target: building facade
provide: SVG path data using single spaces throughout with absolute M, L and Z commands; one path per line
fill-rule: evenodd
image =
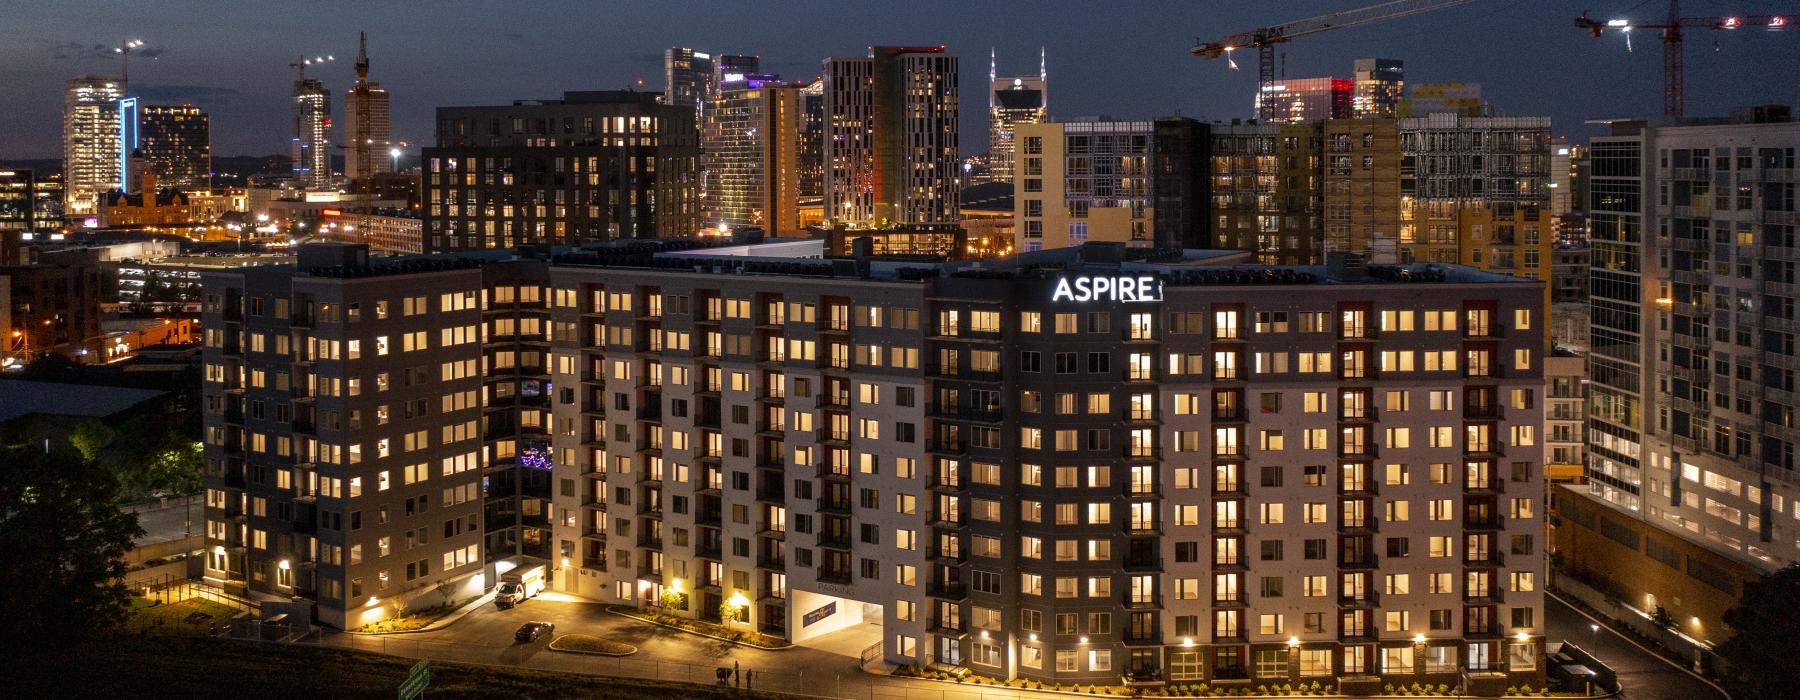
M 1154 242 L 1155 210 L 1152 205 L 1150 170 L 1156 126 L 1150 121 L 1095 121 L 1091 122 L 1059 122 L 1017 125 L 1016 136 L 1021 146 L 1015 158 L 1015 249 L 1022 252 L 1078 246 L 1088 241 L 1125 243 L 1133 247 L 1150 248 Z
M 988 111 L 989 115 L 988 152 L 985 159 L 986 171 L 980 175 L 981 181 L 1012 182 L 1015 157 L 1014 137 L 1017 125 L 1043 123 L 1047 118 L 1047 71 L 1045 54 L 1040 50 L 1040 72 L 1035 76 L 1014 76 L 1002 77 L 997 75 L 997 57 L 991 52 L 990 58 Z
M 866 57 L 837 57 L 824 61 L 824 132 L 825 219 L 857 226 L 878 225 L 952 224 L 959 219 L 959 78 L 957 57 L 946 54 L 944 47 L 872 46 Z
M 139 110 L 140 122 L 134 156 L 145 173 L 153 175 L 161 186 L 176 189 L 199 189 L 209 187 L 211 174 L 210 116 L 199 108 L 189 104 L 176 105 L 144 105 Z
M 122 188 L 127 153 L 122 150 L 119 103 L 126 90 L 125 82 L 120 78 L 90 75 L 68 80 L 65 90 L 63 116 L 63 146 L 65 215 L 74 219 L 96 214 L 99 194 Z
M 295 81 L 293 90 L 294 124 L 291 151 L 294 177 L 306 188 L 324 188 L 332 180 L 331 165 L 332 144 L 331 139 L 331 99 L 322 82 L 316 79 L 302 78 Z
M 704 103 L 710 92 L 710 86 L 716 78 L 712 54 L 681 47 L 671 47 L 664 52 L 664 69 L 665 77 L 663 99 L 664 104 L 688 107 L 697 113 L 704 108 Z
M 1311 264 L 1322 261 L 1320 234 L 1322 230 L 1322 126 L 1317 123 L 1281 124 L 1235 124 L 1210 124 L 1209 214 L 1199 221 L 1212 233 L 1206 247 L 1254 252 L 1258 261 L 1268 264 Z M 1158 201 L 1159 231 L 1166 207 Z M 1162 184 L 1163 170 L 1157 170 L 1157 186 Z
M 1646 613 L 1662 606 L 1696 639 L 1719 641 L 1728 633 L 1717 617 L 1741 591 L 1742 583 L 1800 559 L 1800 494 L 1794 475 L 1793 375 L 1795 228 L 1799 223 L 1792 174 L 1800 144 L 1800 124 L 1711 121 L 1678 125 L 1614 124 L 1612 135 L 1590 141 L 1591 340 L 1587 478 L 1579 497 L 1603 505 L 1600 520 L 1613 526 L 1559 529 L 1559 542 L 1593 583 Z M 1623 577 L 1617 571 L 1651 570 L 1655 575 Z M 1708 594 L 1684 596 L 1690 586 Z
M 393 171 L 389 94 L 380 84 L 367 79 L 370 66 L 366 48 L 366 34 L 359 34 L 359 51 L 355 66 L 358 78 L 345 97 L 345 176 L 352 180 L 369 178 Z
M 1356 60 L 1354 64 L 1354 94 L 1352 99 L 1351 114 L 1352 118 L 1397 118 L 1404 93 L 1404 62 L 1396 59 L 1368 58 Z
M 706 165 L 705 210 L 703 225 L 722 228 L 758 227 L 773 235 L 798 235 L 804 228 L 799 213 L 801 167 L 800 156 L 805 117 L 801 86 L 782 83 L 777 76 L 733 74 L 706 110 L 702 149 Z
M 426 252 L 506 248 L 519 245 L 692 235 L 699 226 L 699 140 L 692 110 L 657 103 L 653 92 L 567 92 L 561 100 L 530 100 L 499 107 L 447 107 L 438 109 L 437 146 L 423 150 L 423 217 Z
M 0 236 L 5 236 L 7 232 L 34 231 L 37 224 L 36 208 L 37 194 L 36 178 L 33 170 L 23 169 L 0 170 Z M 0 264 L 7 263 L 6 256 L 0 255 Z
M 880 656 L 893 664 L 965 666 L 983 676 L 1111 685 L 1122 676 L 1248 687 L 1266 682 L 1457 683 L 1463 672 L 1487 685 L 1543 684 L 1540 538 L 1543 308 L 1540 284 L 1458 267 L 1226 268 L 1140 262 L 1128 254 L 1068 250 L 1031 254 L 964 275 L 955 264 L 928 268 L 779 263 L 691 254 L 568 256 L 552 269 L 553 326 L 575 330 L 552 343 L 556 385 L 576 395 L 553 405 L 556 451 L 557 509 L 578 514 L 553 526 L 568 561 L 555 577 L 574 594 L 742 625 L 799 641 L 880 619 Z M 1417 350 L 1379 350 L 1378 339 L 1402 339 Z
M 1266 93 L 1259 90 L 1255 102 L 1256 111 L 1262 123 L 1300 123 L 1321 121 L 1329 119 L 1347 119 L 1353 116 L 1355 82 L 1349 79 L 1332 77 L 1284 79 L 1269 87 Z

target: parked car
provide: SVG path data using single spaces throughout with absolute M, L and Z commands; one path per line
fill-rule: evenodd
M 526 623 L 519 628 L 515 634 L 515 641 L 521 643 L 529 643 L 534 642 L 543 637 L 551 635 L 554 631 L 555 627 L 553 623 L 545 621 L 533 621 Z

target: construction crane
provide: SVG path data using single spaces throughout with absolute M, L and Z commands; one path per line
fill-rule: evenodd
M 1274 46 L 1302 37 L 1329 31 L 1360 26 L 1471 3 L 1476 0 L 1393 0 L 1383 3 L 1255 29 L 1226 36 L 1218 41 L 1203 42 L 1197 40 L 1191 54 L 1213 60 L 1224 56 L 1234 69 L 1237 64 L 1229 57 L 1238 49 L 1255 48 L 1259 53 L 1258 96 L 1272 92 L 1276 81 Z M 1265 102 L 1262 111 L 1270 111 L 1274 108 Z M 1259 118 L 1268 119 L 1269 114 L 1260 114 Z
M 1664 112 L 1666 116 L 1679 117 L 1684 114 L 1684 68 L 1683 29 L 1728 30 L 1759 27 L 1772 31 L 1785 29 L 1794 17 L 1779 15 L 1717 16 L 1707 17 L 1681 17 L 1678 0 L 1670 0 L 1665 22 L 1652 24 L 1639 24 L 1626 19 L 1612 19 L 1604 21 L 1592 19 L 1584 12 L 1575 22 L 1577 27 L 1588 30 L 1596 39 L 1608 30 L 1618 31 L 1626 36 L 1628 51 L 1630 46 L 1630 32 L 1634 29 L 1657 29 L 1662 31 L 1664 59 Z
M 299 57 L 296 62 L 289 64 L 289 67 L 298 70 L 298 78 L 304 81 L 307 66 L 334 61 L 335 55 L 327 55 L 309 58 L 305 56 Z
M 121 65 L 121 83 L 128 83 L 128 69 L 129 57 L 132 51 L 144 45 L 143 40 L 131 39 L 123 42 L 118 46 L 113 49 L 116 54 L 120 55 Z

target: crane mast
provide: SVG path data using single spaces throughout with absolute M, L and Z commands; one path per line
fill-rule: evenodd
M 1735 30 L 1743 28 L 1761 28 L 1771 31 L 1786 29 L 1793 20 L 1793 15 L 1755 15 L 1682 17 L 1678 0 L 1670 0 L 1666 17 L 1662 23 L 1639 24 L 1626 19 L 1595 20 L 1584 13 L 1574 21 L 1577 27 L 1589 31 L 1596 39 L 1609 30 L 1626 35 L 1629 47 L 1629 33 L 1635 29 L 1654 29 L 1662 31 L 1664 78 L 1664 114 L 1673 117 L 1682 117 L 1685 109 L 1684 29 L 1723 30 Z

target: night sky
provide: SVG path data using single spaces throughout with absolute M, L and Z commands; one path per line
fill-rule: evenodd
M 131 37 L 147 42 L 132 63 L 132 92 L 152 103 L 189 100 L 212 113 L 215 155 L 284 153 L 291 120 L 287 98 L 295 72 L 286 65 L 302 54 L 336 54 L 337 62 L 310 73 L 325 80 L 341 123 L 342 93 L 352 84 L 357 31 L 368 31 L 374 78 L 392 93 L 395 139 L 429 143 L 434 107 L 557 97 L 566 90 L 623 88 L 640 79 L 651 92 L 662 88 L 661 51 L 676 44 L 714 52 L 761 54 L 765 69 L 791 79 L 815 77 L 821 58 L 862 54 L 868 44 L 944 44 L 963 59 L 963 151 L 985 147 L 985 81 L 989 46 L 999 49 L 1001 74 L 1036 72 L 1038 46 L 1048 48 L 1052 119 L 1102 115 L 1127 119 L 1179 114 L 1210 120 L 1249 116 L 1255 58 L 1240 55 L 1241 70 L 1188 55 L 1194 40 L 1370 4 L 1377 0 L 985 1 L 578 2 L 158 1 L 6 1 L 0 21 L 0 159 L 59 157 L 63 81 L 80 74 L 118 71 L 109 47 Z M 1377 56 L 1405 60 L 1408 82 L 1478 81 L 1503 115 L 1552 115 L 1557 133 L 1582 138 L 1596 130 L 1584 120 L 1660 113 L 1661 46 L 1653 31 L 1640 31 L 1629 54 L 1617 35 L 1595 41 L 1571 22 L 1587 6 L 1599 17 L 1626 16 L 1647 22 L 1667 11 L 1661 0 L 1482 0 L 1466 6 L 1302 39 L 1285 47 L 1287 76 L 1350 75 L 1353 58 Z M 1800 103 L 1800 33 L 1692 32 L 1688 41 L 1688 114 L 1703 116 L 1748 103 Z M 1800 1 L 1688 0 L 1684 15 L 1771 13 Z

